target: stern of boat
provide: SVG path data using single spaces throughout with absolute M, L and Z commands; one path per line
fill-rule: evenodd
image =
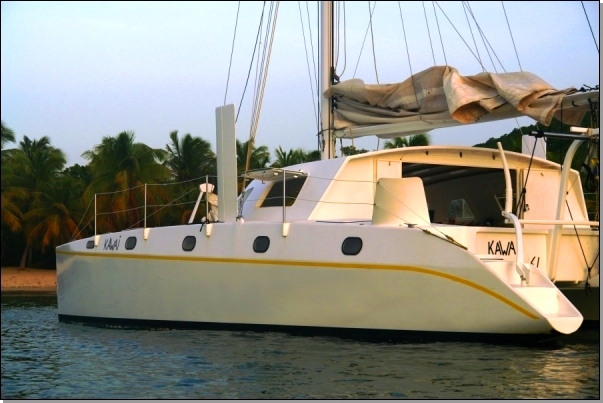
M 529 274 L 529 283 L 518 274 L 515 262 L 484 256 L 479 259 L 492 269 L 502 281 L 508 284 L 511 289 L 547 320 L 554 330 L 564 334 L 570 334 L 579 329 L 585 319 L 581 313 L 555 284 L 548 279 L 537 267 L 531 264 L 524 263 L 524 271 Z

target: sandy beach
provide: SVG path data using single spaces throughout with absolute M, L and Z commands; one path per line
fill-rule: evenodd
M 21 293 L 25 292 L 56 293 L 56 270 L 36 269 L 30 268 L 20 269 L 17 267 L 1 267 L 1 293 Z

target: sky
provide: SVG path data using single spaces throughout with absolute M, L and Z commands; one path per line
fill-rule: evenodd
M 101 142 L 103 137 L 133 130 L 136 140 L 155 148 L 165 148 L 171 131 L 198 136 L 210 142 L 215 151 L 215 107 L 232 103 L 240 113 L 236 126 L 238 140 L 249 140 L 255 68 L 241 104 L 262 10 L 263 2 L 47 2 L 1 1 L 1 120 L 15 132 L 17 143 L 26 135 L 32 140 L 48 135 L 52 145 L 66 152 L 68 166 L 89 162 L 80 156 Z M 487 71 L 528 71 L 537 75 L 557 89 L 599 85 L 599 2 L 578 1 L 544 2 L 475 2 L 468 2 L 479 25 L 501 63 L 492 64 L 478 36 L 475 43 L 470 33 L 478 33 L 474 22 L 469 29 L 462 2 L 399 2 L 354 2 L 345 3 L 345 25 L 341 17 L 337 72 L 342 80 L 359 77 L 367 83 L 397 83 L 430 66 L 447 64 L 458 69 L 461 75 L 477 74 L 483 70 L 464 42 L 478 50 Z M 317 2 L 284 2 L 280 5 L 255 145 L 267 145 L 273 157 L 278 145 L 285 150 L 299 147 L 309 151 L 316 148 L 315 88 L 311 88 L 312 56 L 306 50 L 317 49 Z M 433 145 L 473 145 L 509 132 L 514 128 L 535 123 L 530 118 L 435 130 L 430 133 Z M 353 141 L 356 147 L 371 150 L 382 148 L 385 140 L 366 138 Z M 373 25 L 362 47 L 369 21 L 369 9 L 373 7 Z

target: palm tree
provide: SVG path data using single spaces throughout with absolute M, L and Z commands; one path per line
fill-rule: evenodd
M 11 142 L 15 142 L 15 138 L 13 130 L 12 130 L 6 126 L 5 125 L 3 121 L 1 121 L 1 149 L 4 150 L 4 148 L 5 144 Z
M 353 145 L 349 146 L 345 146 L 341 147 L 341 152 L 343 156 L 350 156 L 369 152 L 369 150 L 365 149 L 358 149 Z
M 142 222 L 141 215 L 141 210 L 145 202 L 154 206 L 165 197 L 165 192 L 160 186 L 154 186 L 147 189 L 147 200 L 144 200 L 144 184 L 152 184 L 163 183 L 170 177 L 170 172 L 163 164 L 165 157 L 165 151 L 158 149 L 153 149 L 144 144 L 134 142 L 134 133 L 125 131 L 114 137 L 105 136 L 100 144 L 82 154 L 82 156 L 90 161 L 90 167 L 92 175 L 92 181 L 85 192 L 86 199 L 91 200 L 96 193 L 105 193 L 97 198 L 97 207 L 100 212 L 96 222 L 106 231 L 140 226 Z
M 1 121 L 1 168 L 2 172 L 1 179 L 1 227 L 2 257 L 4 257 L 6 249 L 5 246 L 10 236 L 9 234 L 18 232 L 21 228 L 22 224 L 22 214 L 15 200 L 15 192 L 9 192 L 9 183 L 7 178 L 11 176 L 12 166 L 4 164 L 6 158 L 7 158 L 12 150 L 4 150 L 5 144 L 15 142 L 14 132 Z
M 57 179 L 51 187 L 47 188 L 44 196 L 35 200 L 32 204 L 31 208 L 24 216 L 24 220 L 33 222 L 28 239 L 40 246 L 43 253 L 49 247 L 54 248 L 73 239 L 81 239 L 82 235 L 78 228 L 76 220 L 81 218 L 81 195 L 83 191 L 83 183 L 69 176 L 62 176 Z
M 302 163 L 306 161 L 306 153 L 300 148 L 294 149 L 290 149 L 288 152 L 283 150 L 280 145 L 275 151 L 276 161 L 270 166 L 280 168 Z
M 11 167 L 6 173 L 6 180 L 10 185 L 5 196 L 10 200 L 16 201 L 19 206 L 19 211 L 23 212 L 21 229 L 25 238 L 26 245 L 22 255 L 20 267 L 24 269 L 28 257 L 33 249 L 43 241 L 49 245 L 58 240 L 49 236 L 46 241 L 39 238 L 39 233 L 34 230 L 44 218 L 38 215 L 27 214 L 38 206 L 52 204 L 52 194 L 58 177 L 66 162 L 65 154 L 60 150 L 50 145 L 49 137 L 43 137 L 39 140 L 32 140 L 25 136 L 19 144 L 19 148 L 13 151 L 8 155 L 7 162 Z
M 178 197 L 180 208 L 170 209 L 175 211 L 175 215 L 171 217 L 166 216 L 166 223 L 175 224 L 182 224 L 187 222 L 192 212 L 192 205 L 195 201 L 197 194 L 190 191 L 191 187 L 195 189 L 199 182 L 205 181 L 205 176 L 209 176 L 211 183 L 215 184 L 216 168 L 216 157 L 211 148 L 210 143 L 199 137 L 194 137 L 189 134 L 184 135 L 183 139 L 179 139 L 177 130 L 170 133 L 171 144 L 166 144 L 167 155 L 165 164 L 171 171 L 175 182 L 177 183 L 173 192 L 174 196 Z M 190 182 L 196 180 L 194 187 Z M 185 193 L 187 188 L 189 192 Z
M 170 133 L 171 144 L 166 144 L 167 155 L 165 165 L 171 170 L 175 180 L 179 182 L 189 181 L 207 175 L 215 175 L 216 165 L 216 157 L 212 150 L 209 142 L 199 137 L 194 137 L 187 133 L 182 139 L 178 139 L 178 132 L 174 131 Z
M 267 146 L 261 146 L 257 147 L 253 146 L 250 156 L 248 170 L 258 169 L 266 167 L 270 161 L 270 154 Z M 246 171 L 246 164 L 249 146 L 250 142 L 241 142 L 237 139 L 236 143 L 237 163 L 237 173 L 240 174 Z
M 304 158 L 305 162 L 318 161 L 321 159 L 321 154 L 319 150 L 315 150 L 311 151 L 305 152 L 305 156 Z
M 237 165 L 237 174 L 239 175 L 238 182 L 238 193 L 240 194 L 245 186 L 245 180 L 240 175 L 247 170 L 252 170 L 266 167 L 270 161 L 270 154 L 267 146 L 253 147 L 249 157 L 249 164 L 247 168 L 248 150 L 250 145 L 250 141 L 244 142 L 240 142 L 237 138 L 236 143 Z
M 5 144 L 11 142 L 15 142 L 14 132 L 1 121 L 1 149 L 2 155 L 1 162 L 2 166 L 1 187 L 1 216 L 3 228 L 5 224 L 11 232 L 17 232 L 21 227 L 21 217 L 22 215 L 18 207 L 14 202 L 14 198 L 15 194 L 9 194 L 8 190 L 9 184 L 7 180 L 11 175 L 12 170 L 12 166 L 4 166 L 5 155 L 7 158 L 9 154 L 4 148 Z M 4 233 L 1 238 L 4 240 Z
M 405 147 L 418 146 L 425 146 L 430 145 L 431 138 L 428 134 L 418 134 L 405 137 L 400 137 L 389 140 L 384 144 L 384 149 L 392 149 Z

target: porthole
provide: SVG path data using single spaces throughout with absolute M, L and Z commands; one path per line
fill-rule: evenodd
M 185 251 L 191 251 L 195 248 L 196 242 L 196 237 L 194 236 L 186 236 L 183 241 L 182 245 L 182 249 Z
M 355 237 L 349 237 L 344 240 L 344 241 L 342 245 L 342 253 L 345 255 L 356 255 L 361 251 L 363 244 L 361 238 Z
M 137 242 L 137 238 L 135 237 L 128 237 L 125 244 L 125 249 L 127 250 L 131 250 L 135 248 Z
M 95 245 L 94 246 L 94 242 L 93 240 L 89 240 L 88 242 L 87 240 L 86 247 L 88 249 L 93 249 Z
M 253 244 L 253 250 L 257 253 L 263 253 L 267 251 L 269 247 L 270 243 L 270 239 L 266 236 L 260 236 L 255 239 L 255 240 Z

